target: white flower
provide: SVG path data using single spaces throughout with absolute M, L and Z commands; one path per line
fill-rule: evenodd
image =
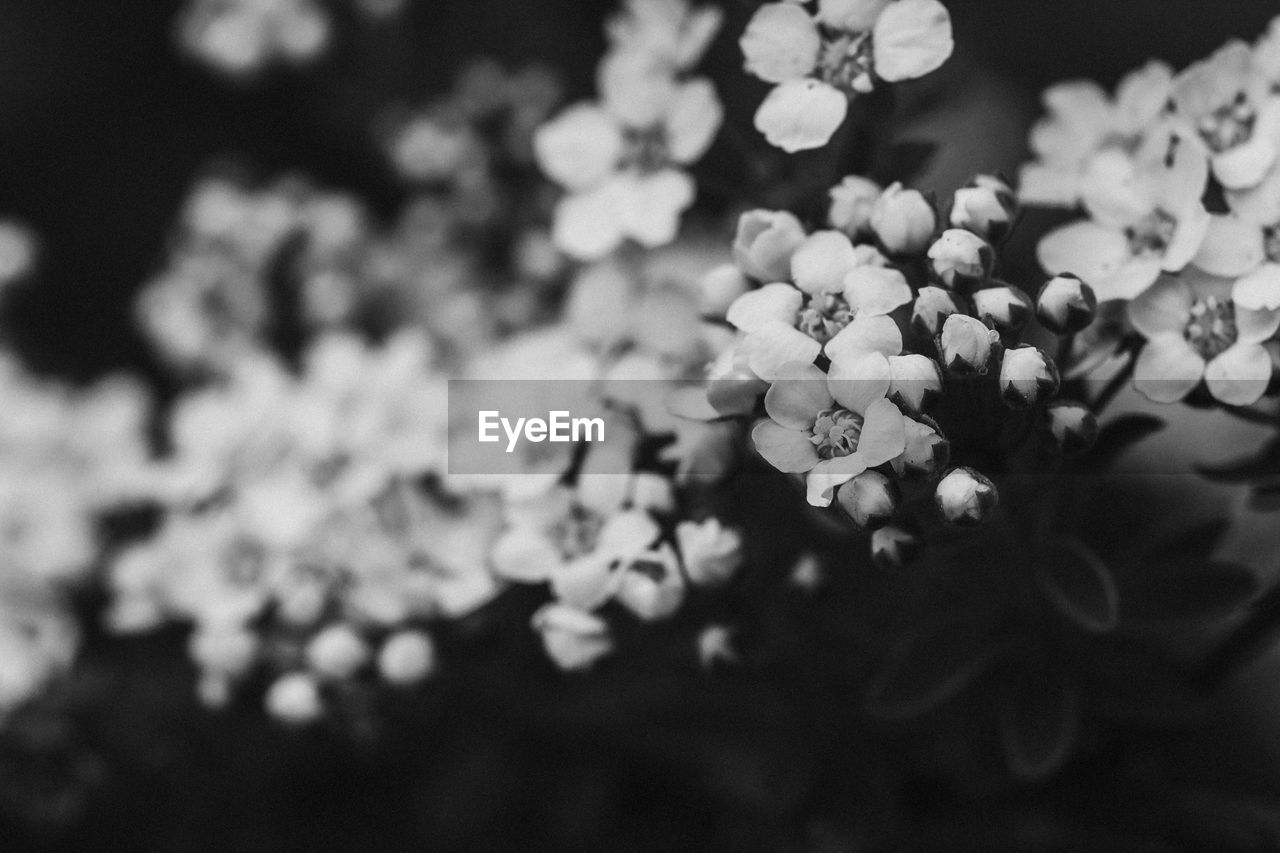
M 684 599 L 686 592 L 684 576 L 681 572 L 679 559 L 670 544 L 664 543 L 631 559 L 620 567 L 615 599 L 645 622 L 666 618 L 678 610 Z
M 377 662 L 379 673 L 387 682 L 398 685 L 404 685 L 416 683 L 431 674 L 436 665 L 436 654 L 435 647 L 429 635 L 417 630 L 406 630 L 398 632 L 387 638 L 378 653 Z
M 745 559 L 742 537 L 738 531 L 726 528 L 715 518 L 709 518 L 701 522 L 682 521 L 677 524 L 675 535 L 684 566 L 691 582 L 700 586 L 717 586 L 726 583 L 737 571 Z
M 1199 276 L 1188 278 L 1166 276 L 1128 304 L 1128 316 L 1133 325 L 1147 340 L 1134 368 L 1134 386 L 1155 402 L 1177 402 L 1204 381 L 1213 397 L 1228 405 L 1247 405 L 1256 401 L 1264 392 L 1272 375 L 1272 359 L 1262 344 L 1280 328 L 1280 311 L 1250 309 L 1232 303 L 1230 280 Z
M 370 654 L 368 645 L 351 625 L 340 623 L 325 628 L 313 637 L 306 647 L 305 654 L 308 665 L 320 677 L 332 679 L 348 679 L 368 661 Z
M 936 69 L 949 57 L 953 46 L 949 14 L 937 0 L 819 0 L 816 19 L 795 2 L 768 2 L 757 10 L 740 39 L 747 71 L 767 82 L 777 84 L 756 112 L 755 124 L 770 143 L 790 153 L 824 146 L 845 118 L 850 97 L 873 90 L 876 78 L 890 83 L 919 77 Z
M 934 272 L 947 287 L 955 287 L 957 283 L 966 280 L 982 281 L 990 274 L 994 260 L 994 251 L 983 238 L 968 230 L 953 228 L 945 231 L 928 249 L 928 255 Z
M 548 656 L 562 669 L 576 671 L 588 669 L 598 660 L 612 652 L 613 644 L 607 623 L 599 617 L 587 611 L 565 604 L 552 603 L 543 606 L 533 616 L 532 625 L 541 636 Z
M 984 522 L 998 504 L 998 493 L 995 486 L 989 478 L 969 467 L 957 467 L 948 472 L 939 482 L 935 491 L 935 502 L 943 516 L 948 522 L 960 526 L 975 526 Z
M 229 74 L 242 75 L 252 73 L 271 61 L 303 62 L 313 58 L 325 48 L 330 36 L 331 23 L 325 11 L 309 0 L 190 0 L 180 22 L 179 35 L 185 48 L 198 58 Z
M 284 675 L 275 681 L 268 689 L 265 699 L 266 709 L 272 716 L 287 724 L 294 725 L 304 725 L 318 719 L 323 712 L 323 708 L 318 685 L 314 677 L 307 673 L 297 672 Z

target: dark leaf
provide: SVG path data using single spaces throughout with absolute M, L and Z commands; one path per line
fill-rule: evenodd
M 1112 463 L 1126 450 L 1138 442 L 1160 430 L 1165 426 L 1165 422 L 1158 417 L 1142 414 L 1129 414 L 1107 421 L 1101 428 L 1097 439 L 1092 449 L 1085 454 L 1082 464 L 1089 470 L 1103 470 Z
M 1057 771 L 1069 756 L 1074 746 L 1079 728 L 1080 708 L 1079 692 L 1073 683 L 1064 678 L 1033 678 L 1020 681 L 1010 689 L 1005 701 L 1000 708 L 1000 738 L 1009 768 L 1015 776 L 1028 780 L 1041 779 Z
M 1183 563 L 1206 562 L 1218 547 L 1231 525 L 1230 519 L 1218 518 L 1193 525 L 1179 535 L 1165 539 L 1149 553 L 1153 560 L 1173 560 Z
M 1116 626 L 1119 616 L 1119 597 L 1115 581 L 1110 571 L 1098 555 L 1084 543 L 1070 538 L 1061 538 L 1053 546 L 1045 548 L 1036 561 L 1035 572 L 1037 580 L 1049 601 L 1064 615 L 1087 631 L 1098 633 L 1109 631 Z
M 881 183 L 886 185 L 898 181 L 909 184 L 912 178 L 920 174 L 935 155 L 939 147 L 938 142 L 923 140 L 905 140 L 896 143 L 889 148 L 875 177 Z
M 1245 566 L 1223 562 L 1210 562 L 1201 564 L 1165 566 L 1151 564 L 1136 580 L 1125 585 L 1126 615 L 1141 619 L 1164 620 L 1206 620 L 1226 616 L 1245 606 L 1256 596 L 1259 586 L 1257 576 Z
M 1249 483 L 1280 476 L 1280 436 L 1268 441 L 1262 448 L 1246 457 L 1217 465 L 1196 465 L 1197 472 L 1208 479 L 1218 482 L 1231 483 Z
M 955 624 L 903 641 L 892 654 L 868 690 L 867 707 L 870 712 L 885 719 L 907 719 L 925 714 L 957 695 L 987 669 L 994 659 L 995 652 L 991 644 L 977 635 L 970 626 Z
M 1262 512 L 1269 512 L 1280 511 L 1280 483 L 1275 485 L 1259 486 L 1254 488 L 1249 495 L 1248 506 L 1251 510 Z

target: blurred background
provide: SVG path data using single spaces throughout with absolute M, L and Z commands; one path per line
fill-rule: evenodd
M 848 733 L 840 691 L 816 695 L 807 685 L 833 676 L 822 642 L 812 648 L 815 672 L 776 671 L 706 680 L 696 671 L 633 662 L 586 683 L 558 679 L 516 618 L 505 636 L 502 612 L 490 614 L 491 651 L 443 675 L 432 691 L 390 709 L 382 729 L 359 736 L 323 730 L 284 735 L 253 710 L 210 715 L 193 699 L 180 631 L 135 641 L 89 637 L 83 692 L 111 700 L 95 715 L 78 714 L 77 694 L 60 697 L 67 713 L 31 720 L 0 742 L 0 850 L 786 850 L 1205 849 L 1162 828 L 1147 804 L 1105 784 L 1113 754 L 1073 768 L 1049 790 L 972 783 L 980 798 L 928 773 L 902 778 L 892 732 Z M 418 105 L 447 90 L 465 59 L 489 55 L 513 67 L 541 61 L 562 75 L 570 99 L 592 90 L 603 18 L 615 5 L 599 0 L 409 0 L 402 16 L 374 20 L 342 7 L 333 46 L 317 63 L 237 82 L 214 74 L 175 49 L 176 0 L 5 0 L 0 5 L 0 215 L 23 221 L 39 235 L 40 261 L 31 282 L 12 293 L 7 332 L 35 370 L 81 381 L 124 367 L 161 381 L 162 372 L 133 325 L 133 296 L 162 263 L 172 224 L 196 174 L 225 157 L 263 176 L 297 170 L 325 186 L 352 191 L 388 219 L 406 198 L 381 152 L 374 128 L 387 104 Z M 947 143 L 918 184 L 957 185 L 975 171 L 1015 171 L 1040 90 L 1054 81 L 1088 74 L 1107 86 L 1151 57 L 1182 67 L 1234 36 L 1253 38 L 1277 12 L 1275 0 L 950 0 L 958 49 L 947 87 L 928 82 L 908 91 L 912 134 Z M 1207 797 L 1184 807 L 1231 819 L 1234 809 L 1264 811 L 1275 775 L 1263 743 L 1280 750 L 1272 669 L 1242 686 L 1193 742 L 1135 730 L 1136 749 L 1122 757 L 1156 774 L 1219 778 L 1247 793 L 1226 803 Z M 727 21 L 705 67 L 718 80 L 739 72 L 735 40 L 756 3 L 724 0 Z M 726 94 L 730 123 L 746 129 L 763 88 L 745 80 Z M 773 512 L 760 496 L 740 495 L 747 511 Z M 817 605 L 829 615 L 848 603 L 837 594 Z M 903 824 L 876 825 L 882 814 L 905 816 Z M 1238 849 L 1269 849 L 1245 834 Z M 1261 737 L 1239 738 L 1240 724 Z

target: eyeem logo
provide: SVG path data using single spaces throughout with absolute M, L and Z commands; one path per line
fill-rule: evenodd
M 600 418 L 573 418 L 568 410 L 550 411 L 546 420 L 536 417 L 515 419 L 514 423 L 495 410 L 483 410 L 478 412 L 478 440 L 483 443 L 496 443 L 502 440 L 499 430 L 506 435 L 507 443 L 505 452 L 512 453 L 522 437 L 529 442 L 538 443 L 545 441 L 556 443 L 579 442 L 604 442 L 604 420 Z

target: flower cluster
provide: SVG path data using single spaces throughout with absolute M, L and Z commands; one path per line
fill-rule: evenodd
M 1113 100 L 1091 83 L 1065 83 L 1045 93 L 1049 115 L 1034 129 L 1031 142 L 1038 159 L 1023 169 L 1021 195 L 1026 203 L 1084 208 L 1089 218 L 1060 227 L 1043 238 L 1037 254 L 1049 273 L 1073 272 L 1089 282 L 1105 308 L 1099 321 L 1110 326 L 1087 332 L 1100 348 L 1114 347 L 1127 335 L 1143 347 L 1133 367 L 1135 386 L 1154 401 L 1180 401 L 1203 384 L 1211 398 L 1231 406 L 1251 405 L 1266 392 L 1274 371 L 1267 345 L 1280 327 L 1280 96 L 1276 90 L 1279 19 L 1253 46 L 1237 40 L 1178 73 L 1154 62 L 1124 79 Z
M 1017 216 L 1012 190 L 998 178 L 981 175 L 956 193 L 944 216 L 925 195 L 897 184 L 883 189 L 867 179 L 850 176 L 832 190 L 826 228 L 810 231 L 790 212 L 756 210 L 741 216 L 733 249 L 735 267 L 709 275 L 754 283 L 729 304 L 724 316 L 738 335 L 711 367 L 708 401 L 720 416 L 755 415 L 763 393 L 763 415 L 751 433 L 757 451 L 778 471 L 806 476 L 808 501 L 817 507 L 837 503 L 859 527 L 877 530 L 871 545 L 878 558 L 893 561 L 914 550 L 917 539 L 903 520 L 918 498 L 931 496 L 943 520 L 961 526 L 983 522 L 997 503 L 996 486 L 973 465 L 1001 467 L 1030 437 L 1048 436 L 1050 444 L 1073 450 L 1089 442 L 1097 424 L 1083 405 L 1053 400 L 1060 385 L 1055 359 L 1027 341 L 1041 334 L 1072 334 L 1093 320 L 1097 301 L 1088 283 L 1063 275 L 1045 282 L 1036 299 L 995 277 L 997 247 Z
M 312 60 L 324 51 L 330 41 L 332 22 L 324 7 L 313 0 L 190 0 L 179 21 L 178 32 L 182 47 L 197 59 L 226 74 L 238 77 L 254 74 L 269 65 L 277 63 L 301 64 Z
M 936 70 L 949 58 L 953 48 L 950 16 L 939 0 L 817 0 L 814 11 L 807 10 L 808 2 L 768 2 L 757 9 L 740 40 L 747 72 L 774 86 L 755 114 L 755 126 L 771 144 L 790 153 L 824 146 L 845 120 L 851 98 L 871 92 L 877 81 L 891 83 L 917 78 Z
M 536 132 L 534 146 L 539 166 L 567 192 L 555 210 L 553 232 L 555 244 L 569 255 L 586 260 L 602 258 L 629 239 L 647 247 L 661 246 L 675 239 L 681 215 L 695 200 L 695 184 L 684 168 L 700 159 L 716 137 L 724 114 L 712 83 L 706 78 L 689 76 L 720 27 L 720 12 L 715 8 L 692 9 L 685 0 L 631 0 L 607 24 L 609 49 L 598 68 L 599 101 L 573 104 Z

